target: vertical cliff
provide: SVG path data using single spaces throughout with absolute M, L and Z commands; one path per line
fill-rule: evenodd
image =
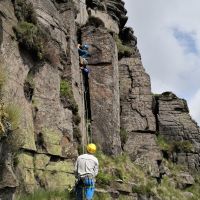
M 98 155 L 101 162 L 98 186 L 105 188 L 104 192 L 108 199 L 165 199 L 166 194 L 169 186 L 163 185 L 169 180 L 175 185 L 171 194 L 179 193 L 178 189 L 195 184 L 191 171 L 200 171 L 200 130 L 197 124 L 191 119 L 186 102 L 170 92 L 159 95 L 152 95 L 150 77 L 145 71 L 137 45 L 137 39 L 134 35 L 133 29 L 125 26 L 127 20 L 126 11 L 123 1 L 101 0 L 5 0 L 0 2 L 0 84 L 0 104 L 1 108 L 0 139 L 0 199 L 14 199 L 15 193 L 31 193 L 42 188 L 46 190 L 58 190 L 71 189 L 74 185 L 74 161 L 80 152 L 84 152 L 84 146 L 91 141 L 97 144 L 105 155 Z M 90 56 L 88 60 L 88 66 L 90 70 L 89 78 L 85 77 L 80 69 L 77 43 L 88 44 Z M 171 165 L 187 167 L 176 176 Z M 6 107 L 10 104 L 16 108 L 11 114 Z M 185 198 L 181 191 L 179 196 L 175 199 Z M 19 110 L 19 117 L 17 118 L 16 111 Z M 6 79 L 1 79 L 1 73 Z M 14 116 L 18 121 L 13 121 Z

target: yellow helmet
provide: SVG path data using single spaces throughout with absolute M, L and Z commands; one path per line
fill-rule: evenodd
M 96 145 L 92 143 L 91 143 L 87 145 L 87 152 L 93 154 L 96 152 Z

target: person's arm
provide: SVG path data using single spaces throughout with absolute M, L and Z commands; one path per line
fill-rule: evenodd
M 98 160 L 94 168 L 94 175 L 97 176 L 99 167 L 99 165 Z

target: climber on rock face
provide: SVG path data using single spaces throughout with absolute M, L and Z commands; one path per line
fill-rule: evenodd
M 83 65 L 82 69 L 81 67 L 83 75 L 88 78 L 89 76 L 90 71 L 88 67 L 85 65 Z
M 79 56 L 85 59 L 89 58 L 90 56 L 89 51 L 88 53 L 89 46 L 85 44 L 83 45 L 78 44 L 78 50 Z
M 92 200 L 94 194 L 95 186 L 95 177 L 97 176 L 98 172 L 98 168 L 99 164 L 97 158 L 93 155 L 96 151 L 96 145 L 92 143 L 87 145 L 87 153 L 79 156 L 77 159 L 75 166 L 75 175 L 77 179 L 77 182 L 75 187 L 76 193 L 76 200 L 83 200 L 83 190 L 84 188 L 85 199 L 88 200 Z

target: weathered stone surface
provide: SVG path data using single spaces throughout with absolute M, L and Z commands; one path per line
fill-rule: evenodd
M 120 35 L 121 40 L 126 44 L 130 45 L 130 46 L 138 48 L 137 47 L 137 38 L 135 37 L 133 29 L 130 27 L 124 27 L 120 32 L 119 37 Z
M 0 188 L 0 199 L 5 200 L 14 200 L 15 198 L 15 190 L 16 192 L 15 188 L 6 188 L 2 190 Z
M 57 190 L 72 189 L 73 187 L 75 182 L 75 178 L 73 174 L 71 174 L 63 172 L 46 171 L 40 170 L 36 170 L 36 174 L 37 178 L 42 185 L 47 189 L 57 189 Z
M 31 153 L 21 153 L 17 156 L 18 162 L 18 168 L 23 168 L 34 169 L 33 156 Z
M 107 11 L 118 23 L 121 29 L 122 28 L 123 28 L 126 23 L 128 19 L 128 17 L 126 15 L 127 12 L 124 6 L 124 2 L 120 0 L 121 1 L 108 0 L 107 2 L 106 0 L 106 5 Z
M 113 19 L 110 15 L 105 12 L 104 12 L 97 10 L 90 9 L 88 12 L 89 12 L 89 17 L 95 17 L 101 19 L 104 24 L 105 28 L 106 28 L 110 31 L 118 34 L 119 32 L 119 28 L 118 23 L 114 20 Z
M 74 163 L 73 165 L 72 161 L 62 161 L 58 162 L 51 162 L 46 166 L 45 170 L 50 171 L 62 172 L 69 173 L 73 174 L 74 172 Z
M 150 131 L 155 133 L 156 129 L 155 118 L 152 112 L 152 102 L 151 87 L 149 75 L 146 73 L 139 58 L 124 58 L 119 61 L 120 91 L 120 100 L 121 112 L 120 116 L 121 122 L 121 128 L 123 128 L 129 133 L 133 131 L 146 132 Z
M 59 12 L 51 0 L 42 1 L 38 0 L 31 0 L 32 4 L 33 2 L 34 10 L 36 11 L 39 22 L 44 26 L 45 26 L 51 35 L 52 39 L 53 39 L 58 42 L 58 43 L 64 52 L 66 52 L 67 48 L 67 42 L 66 40 L 67 32 L 65 28 L 65 23 L 66 23 L 62 17 L 61 19 Z
M 194 178 L 187 172 L 183 172 L 177 175 L 178 181 L 178 186 L 180 189 L 184 189 L 194 184 L 195 182 Z
M 62 146 L 62 140 L 66 137 L 71 139 L 71 142 L 73 138 L 72 131 L 72 115 L 71 111 L 63 108 L 60 101 L 60 78 L 57 70 L 48 65 L 44 65 L 37 73 L 34 78 L 35 86 L 35 91 L 33 96 L 34 102 L 34 106 L 37 110 L 34 121 L 35 123 L 35 130 L 37 134 L 37 139 L 42 141 L 37 141 L 38 147 L 40 150 L 40 152 L 47 152 L 52 155 L 67 156 L 62 154 L 62 149 L 68 148 L 66 146 Z
M 12 188 L 16 188 L 18 185 L 19 184 L 16 176 L 14 173 L 13 164 L 13 158 L 12 154 L 10 150 L 9 144 L 4 141 L 6 140 L 1 140 L 0 143 L 0 190 L 2 190 L 6 188 L 10 189 Z
M 26 192 L 31 193 L 37 188 L 37 184 L 35 178 L 34 172 L 34 168 L 33 155 L 30 153 L 22 152 L 24 153 L 20 153 L 17 158 L 18 160 L 18 162 L 16 171 L 18 176 L 20 176 L 21 183 L 23 187 L 23 188 Z
M 81 1 L 77 0 L 75 0 L 78 5 L 78 9 L 79 13 L 77 14 L 76 21 L 79 25 L 83 25 L 87 22 L 88 18 L 88 13 L 86 7 L 86 0 Z
M 132 193 L 132 185 L 131 185 L 127 183 L 120 183 L 116 181 L 113 181 L 111 186 L 113 189 L 123 193 L 130 194 L 128 193 Z
M 6 95 L 5 99 L 9 102 L 15 101 L 22 111 L 22 117 L 19 127 L 23 136 L 23 146 L 25 152 L 19 156 L 19 162 L 17 170 L 17 176 L 26 186 L 25 190 L 28 192 L 32 192 L 37 188 L 39 184 L 35 179 L 34 163 L 38 167 L 36 168 L 44 170 L 49 162 L 51 156 L 39 155 L 37 153 L 34 159 L 34 152 L 45 153 L 63 157 L 73 158 L 78 155 L 73 142 L 72 111 L 64 109 L 60 101 L 60 79 L 62 67 L 58 69 L 57 66 L 50 66 L 49 64 L 39 63 L 35 63 L 30 54 L 18 48 L 18 43 L 14 40 L 15 36 L 13 32 L 13 28 L 17 23 L 14 13 L 13 5 L 11 1 L 0 1 L 0 10 L 4 12 L 4 17 L 1 16 L 3 30 L 3 39 L 1 45 L 1 57 L 3 57 L 5 61 L 5 69 L 7 69 L 9 77 L 5 87 Z M 66 36 L 71 29 L 68 25 L 69 20 L 74 22 L 74 32 L 72 35 L 74 44 L 73 48 L 77 54 L 73 57 L 77 59 L 78 55 L 76 51 L 75 26 L 74 18 L 65 18 L 64 12 L 60 13 L 52 2 L 53 1 L 41 1 L 33 0 L 32 2 L 36 11 L 40 24 L 46 27 L 51 34 L 52 40 L 56 41 L 59 47 L 60 53 L 65 54 L 69 47 Z M 0 170 L 6 178 L 6 182 L 4 178 L 4 186 L 9 188 L 12 187 L 14 188 L 18 185 L 17 180 L 12 170 L 12 164 L 10 166 Z M 30 70 L 34 83 L 34 89 L 32 101 L 27 101 L 24 94 L 24 83 L 30 73 Z M 81 79 L 78 61 L 77 61 L 74 76 L 73 87 L 76 88 L 75 81 L 77 81 L 79 85 L 75 99 L 78 96 L 83 111 L 83 105 L 80 80 Z M 47 133 L 46 129 L 50 129 L 50 134 Z M 26 153 L 27 150 L 31 150 L 31 153 Z M 55 176 L 51 178 L 53 183 L 53 178 L 58 178 Z M 20 183 L 20 188 L 24 185 Z M 66 54 L 63 58 L 67 59 Z
M 162 158 L 161 152 L 160 151 L 155 141 L 156 140 L 156 136 L 152 134 L 148 133 L 134 133 L 134 132 L 130 134 L 129 135 L 128 139 L 124 147 L 124 150 L 130 155 L 132 160 L 136 163 L 142 166 L 145 171 L 149 173 L 150 173 L 150 175 L 154 177 L 158 177 L 160 176 L 160 172 L 158 163 L 161 162 Z
M 175 141 L 180 143 L 177 144 L 181 145 L 181 142 L 186 142 L 188 148 L 180 148 L 173 156 L 173 160 L 179 164 L 183 164 L 187 166 L 191 169 L 199 169 L 200 157 L 200 135 L 199 128 L 197 124 L 191 117 L 189 114 L 187 103 L 184 99 L 180 99 L 174 94 L 170 92 L 166 92 L 156 98 L 157 100 L 157 107 L 158 113 L 157 113 L 159 129 L 159 134 L 166 138 L 170 143 Z
M 120 153 L 121 149 L 121 145 L 119 133 L 120 126 L 119 125 L 120 121 L 119 112 L 119 93 L 118 72 L 117 51 L 116 46 L 113 39 L 109 33 L 104 29 L 91 27 L 87 27 L 82 30 L 82 40 L 90 46 L 91 57 L 89 60 L 89 66 L 91 70 L 91 74 L 89 79 L 90 93 L 91 112 L 92 122 L 91 126 L 92 128 L 92 135 L 93 139 L 96 143 L 100 144 L 104 152 L 114 154 Z M 89 34 L 92 33 L 92 35 Z
M 82 139 L 82 143 L 86 143 L 87 139 L 86 138 L 86 130 L 85 114 L 84 93 L 83 77 L 80 69 L 78 56 L 77 43 L 77 36 L 76 38 L 77 30 L 76 25 L 74 20 L 71 20 L 75 18 L 74 13 L 72 9 L 68 10 L 62 14 L 63 18 L 67 20 L 66 21 L 67 30 L 69 30 L 68 47 L 67 55 L 69 60 L 66 64 L 67 64 L 64 69 L 63 76 L 69 80 L 70 80 L 73 92 L 74 98 L 78 106 L 78 111 L 80 118 L 81 116 L 81 121 L 79 125 L 79 129 L 81 130 Z
M 17 24 L 17 22 L 14 13 L 12 2 L 8 1 L 0 1 L 0 10 L 3 10 L 4 16 L 2 19 L 3 30 L 3 41 L 1 45 L 1 62 L 4 61 L 3 67 L 8 75 L 8 78 L 4 87 L 6 92 L 4 97 L 7 102 L 11 102 L 15 105 L 17 105 L 20 109 L 24 111 L 21 117 L 19 125 L 20 132 L 23 134 L 24 143 L 23 147 L 32 150 L 36 150 L 33 127 L 32 110 L 30 105 L 25 98 L 24 93 L 24 89 L 23 87 L 24 81 L 29 70 L 30 65 L 32 65 L 32 61 L 30 58 L 29 63 L 24 62 L 19 51 L 17 42 L 14 39 L 13 26 Z
M 34 158 L 34 161 L 35 169 L 41 169 L 42 170 L 43 169 L 44 170 L 48 164 L 50 160 L 50 157 L 44 154 L 36 154 Z

